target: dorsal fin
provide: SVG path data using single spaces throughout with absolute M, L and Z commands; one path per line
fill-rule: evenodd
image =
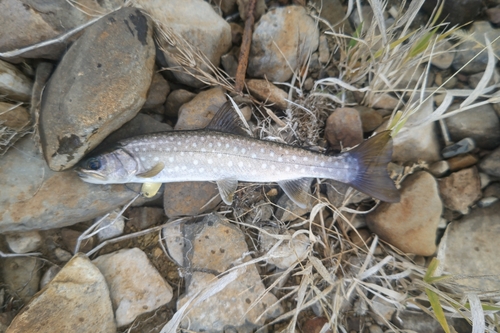
M 242 122 L 238 114 L 233 108 L 232 103 L 229 101 L 222 105 L 222 106 L 214 116 L 208 125 L 205 129 L 210 130 L 235 134 L 240 135 L 248 136 L 248 134 L 245 130 Z

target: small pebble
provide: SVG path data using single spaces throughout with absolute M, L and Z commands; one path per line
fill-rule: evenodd
M 61 269 L 62 268 L 56 265 L 52 265 L 43 275 L 40 281 L 40 289 L 42 289 L 46 285 L 58 274 Z
M 477 206 L 481 208 L 487 207 L 493 204 L 499 200 L 498 198 L 494 197 L 486 197 L 481 199 L 477 202 Z
M 433 163 L 429 168 L 429 172 L 435 177 L 439 178 L 443 176 L 449 172 L 450 171 L 450 167 L 448 161 L 444 160 L 443 160 Z
M 361 119 L 358 110 L 351 108 L 338 108 L 328 117 L 325 129 L 325 136 L 333 149 L 340 150 L 344 148 L 354 147 L 355 146 L 363 141 L 363 133 Z
M 100 223 L 98 228 L 101 229 L 97 235 L 99 241 L 104 241 L 104 240 L 116 237 L 122 234 L 124 229 L 125 223 L 123 215 L 117 215 L 121 211 L 118 209 L 110 213 L 110 215 L 103 219 Z M 96 218 L 96 222 L 97 221 L 102 218 Z
M 491 184 L 490 184 L 485 188 L 483 193 L 484 197 L 496 197 L 500 199 L 500 183 L 496 182 Z
M 489 175 L 485 173 L 481 172 L 479 174 L 480 179 L 481 189 L 483 189 L 487 186 L 488 186 L 491 181 L 491 179 Z
M 71 253 L 61 248 L 56 248 L 54 251 L 54 253 L 57 259 L 62 262 L 66 262 L 70 260 L 72 257 Z
M 478 158 L 473 155 L 469 154 L 464 154 L 466 155 L 460 155 L 447 160 L 451 171 L 457 171 L 471 166 L 477 163 L 478 162 Z
M 468 153 L 472 151 L 476 148 L 474 140 L 470 138 L 464 138 L 458 142 L 446 147 L 442 150 L 442 156 L 447 159 L 458 155 Z
M 40 233 L 37 231 L 29 231 L 25 232 L 13 234 L 9 234 L 4 237 L 9 247 L 13 252 L 18 254 L 32 252 L 38 249 L 41 244 L 42 240 Z
M 480 182 L 478 172 L 476 167 L 467 168 L 453 173 L 449 176 L 439 180 L 439 191 L 445 207 L 459 212 L 463 214 L 467 214 L 470 206 L 472 206 L 481 196 Z

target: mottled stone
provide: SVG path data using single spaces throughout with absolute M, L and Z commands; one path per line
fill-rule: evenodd
M 170 218 L 181 216 L 199 215 L 204 212 L 211 211 L 222 201 L 216 184 L 211 182 L 180 182 L 178 183 L 166 183 L 164 191 L 164 210 L 166 215 Z
M 371 213 L 367 214 L 367 223 L 370 229 L 382 239 L 390 243 L 405 252 L 428 256 L 433 254 L 436 250 L 436 232 L 439 224 L 442 211 L 442 204 L 439 196 L 437 182 L 429 173 L 422 171 L 410 176 L 402 183 L 401 194 L 401 201 L 398 203 L 382 203 Z
M 451 171 L 457 171 L 474 165 L 478 162 L 478 158 L 475 156 L 471 154 L 466 154 L 462 155 L 459 155 L 454 157 L 447 160 L 449 167 Z
M 83 182 L 73 170 L 58 172 L 51 171 L 30 137 L 25 137 L 16 144 L 15 148 L 8 151 L 0 160 L 0 188 L 8 190 L 0 191 L 0 233 L 10 231 L 24 231 L 55 228 L 70 225 L 97 217 L 129 201 L 136 196 L 135 192 L 122 185 L 96 185 Z
M 114 309 L 117 326 L 120 327 L 127 325 L 134 321 L 136 317 L 144 313 L 152 311 L 169 302 L 172 298 L 172 288 L 152 265 L 143 251 L 137 248 L 125 249 L 98 257 L 97 259 L 93 260 L 94 265 L 101 271 L 105 278 L 110 290 L 110 294 Z
M 84 333 L 91 332 L 114 333 L 116 329 L 109 292 L 104 278 L 97 268 L 93 265 L 88 258 L 81 254 L 74 257 L 31 301 L 15 318 L 7 330 L 6 333 L 61 333 L 65 332 Z
M 148 91 L 146 100 L 143 106 L 144 109 L 153 109 L 158 107 L 165 103 L 167 96 L 170 91 L 170 87 L 167 81 L 163 77 L 160 73 L 156 72 L 153 77 L 150 87 Z
M 463 214 L 467 214 L 470 206 L 472 206 L 481 196 L 481 192 L 479 175 L 476 167 L 463 169 L 439 180 L 439 190 L 444 206 L 449 209 L 461 212 Z
M 314 20 L 307 13 L 304 7 L 296 6 L 288 6 L 274 8 L 270 10 L 257 22 L 253 33 L 247 73 L 253 77 L 266 78 L 271 81 L 285 82 L 290 79 L 292 75 L 292 71 L 300 70 L 300 66 L 304 65 L 308 55 L 313 52 L 318 48 L 319 40 L 319 32 Z
M 95 147 L 109 134 L 134 117 L 143 105 L 152 79 L 155 53 L 155 48 L 152 36 L 152 24 L 149 18 L 139 10 L 134 8 L 124 8 L 105 17 L 85 30 L 84 34 L 75 42 L 64 56 L 45 88 L 40 113 L 40 135 L 45 157 L 51 169 L 55 171 L 65 170 L 73 166 L 89 151 Z

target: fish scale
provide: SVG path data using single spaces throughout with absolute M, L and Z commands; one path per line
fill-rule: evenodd
M 399 202 L 399 194 L 387 172 L 387 164 L 392 158 L 392 143 L 390 131 L 384 131 L 367 140 L 350 151 L 334 156 L 325 155 L 305 149 L 271 141 L 260 140 L 249 136 L 242 128 L 241 120 L 232 108 L 231 103 L 227 102 L 220 109 L 206 128 L 202 130 L 186 131 L 173 131 L 140 136 L 120 141 L 114 149 L 83 160 L 76 169 L 83 181 L 98 184 L 129 183 L 160 183 L 190 181 L 216 181 L 221 197 L 226 204 L 231 204 L 239 181 L 260 182 L 277 182 L 287 195 L 302 208 L 307 206 L 310 187 L 312 178 L 324 178 L 333 179 L 347 184 L 378 199 L 391 202 Z

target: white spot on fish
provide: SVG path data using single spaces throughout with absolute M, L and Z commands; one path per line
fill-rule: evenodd
M 294 154 L 292 157 L 292 160 L 296 160 L 297 158 Z
M 193 163 L 195 165 L 197 165 L 199 163 L 198 160 L 194 160 Z
M 261 153 L 265 153 L 265 149 L 263 148 L 261 148 L 260 151 Z
M 174 162 L 174 158 L 173 157 L 169 157 L 168 161 L 169 159 L 169 162 Z
M 201 168 L 200 167 L 199 172 L 203 172 L 206 170 L 203 168 Z
M 285 150 L 285 154 L 289 154 L 289 151 L 287 150 Z
M 145 161 L 145 158 L 144 157 L 140 157 L 141 162 L 142 161 Z
M 243 149 L 242 147 L 241 152 L 243 155 L 246 151 L 246 149 L 244 148 Z
M 142 148 L 142 151 L 145 152 L 146 150 L 146 148 Z
M 175 147 L 174 146 L 173 151 L 177 151 L 177 147 Z
M 335 161 L 334 166 L 337 167 L 339 166 L 339 162 L 337 161 Z
M 290 171 L 290 167 L 288 166 L 286 166 L 285 171 L 288 171 L 286 172 Z
M 154 156 L 154 161 L 158 161 L 159 159 L 160 158 L 156 156 L 155 158 Z
M 275 165 L 271 165 L 270 168 L 273 170 L 275 170 L 276 166 Z
M 219 158 L 223 157 L 222 156 L 222 154 L 218 153 L 217 156 Z
M 274 157 L 274 152 L 270 152 L 269 156 L 270 154 L 270 157 Z
M 194 143 L 193 142 L 192 147 L 196 147 L 197 145 L 198 144 Z
M 230 161 L 226 164 L 230 167 L 234 166 L 233 165 L 233 162 L 231 161 Z
M 172 141 L 175 139 L 172 137 L 169 138 L 171 142 Z
M 210 149 L 211 148 L 213 147 L 213 143 L 209 143 L 208 145 Z
M 205 141 L 205 137 L 201 137 L 200 139 L 203 143 Z
M 260 166 L 264 169 L 268 168 L 267 167 L 267 164 L 265 163 L 264 163 Z
M 186 170 L 187 168 L 184 164 L 181 168 L 182 170 Z
M 281 158 L 280 156 L 278 159 L 278 162 L 282 162 L 283 160 L 282 156 Z
M 324 167 L 325 163 L 322 161 L 320 164 L 321 167 Z
M 332 162 L 333 160 L 332 156 L 331 158 L 330 156 L 328 159 L 328 162 Z
M 206 149 L 205 148 L 201 148 L 201 152 L 206 152 Z
M 297 169 L 300 167 L 298 165 L 294 165 L 294 168 Z
M 180 152 L 180 155 L 183 156 L 186 154 L 184 152 Z
M 163 150 L 163 148 L 160 147 L 159 150 L 161 153 Z
M 194 153 L 193 152 L 189 152 L 189 155 L 192 156 L 193 156 Z
M 174 170 L 177 171 L 179 171 L 179 166 L 175 166 Z
M 217 144 L 218 147 L 221 147 L 221 143 L 219 141 Z
M 227 148 L 229 148 L 230 146 L 227 142 L 225 146 Z
M 133 149 L 137 152 L 139 151 L 139 148 L 137 148 Z
M 305 173 L 305 169 L 303 167 L 300 171 L 301 173 Z
M 210 158 L 206 161 L 210 164 L 214 163 L 212 162 L 214 161 Z
M 256 154 L 252 154 L 251 156 L 253 159 L 257 158 L 257 155 Z
M 156 147 L 155 143 L 154 145 L 153 143 L 151 146 L 152 149 L 155 149 Z
M 237 146 L 236 148 L 235 146 L 233 149 L 234 152 L 237 152 L 238 150 Z
M 183 142 L 179 141 L 178 140 L 177 145 L 181 145 L 182 143 Z
M 239 161 L 241 162 L 238 162 L 238 165 L 241 169 L 243 166 L 243 162 Z
M 308 157 L 304 157 L 303 160 L 304 161 L 308 161 Z
M 166 148 L 166 151 L 169 152 L 170 152 L 171 149 L 170 148 Z

